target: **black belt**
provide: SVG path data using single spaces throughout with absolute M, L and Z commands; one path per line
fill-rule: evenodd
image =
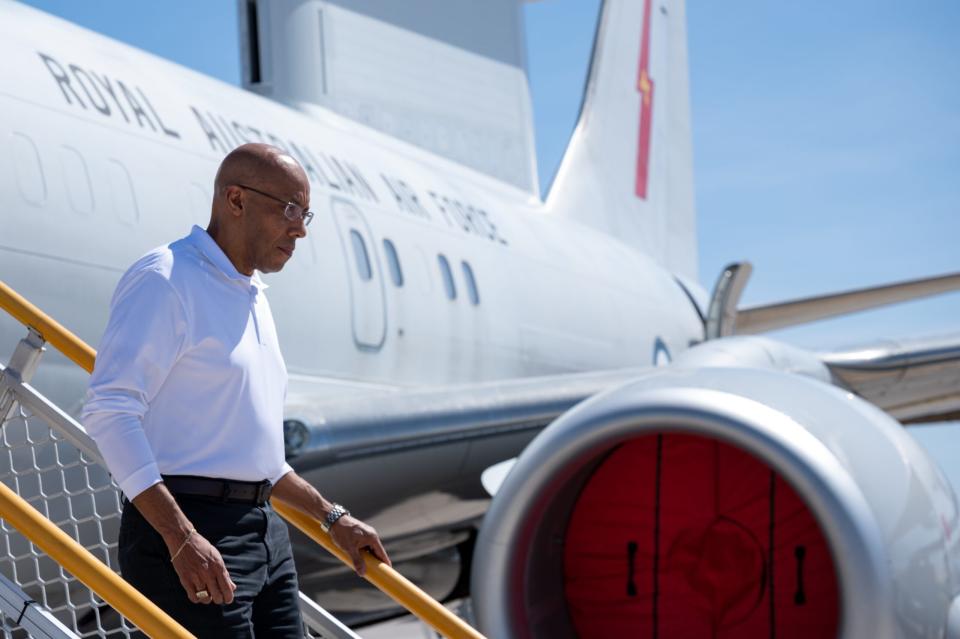
M 266 504 L 271 494 L 272 486 L 270 481 L 253 482 L 221 479 L 183 475 L 162 475 L 164 483 L 171 493 L 183 495 L 208 497 L 227 502 L 241 502 L 262 506 Z

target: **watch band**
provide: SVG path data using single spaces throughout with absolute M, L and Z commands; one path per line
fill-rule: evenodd
M 332 508 L 324 520 L 320 522 L 321 527 L 324 532 L 329 532 L 330 528 L 342 517 L 351 513 L 341 505 L 336 503 L 334 503 Z

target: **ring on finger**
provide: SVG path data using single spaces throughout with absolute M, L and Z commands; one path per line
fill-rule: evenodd
M 195 592 L 195 596 L 199 599 L 204 599 L 210 596 L 207 590 L 203 589 L 205 590 L 200 590 Z

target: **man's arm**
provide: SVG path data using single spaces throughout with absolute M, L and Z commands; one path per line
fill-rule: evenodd
M 344 515 L 331 527 L 329 533 L 336 544 L 351 556 L 357 575 L 363 576 L 366 570 L 361 551 L 367 548 L 376 557 L 388 565 L 392 564 L 376 532 L 373 528 L 349 515 Z M 272 491 L 272 496 L 306 514 L 323 521 L 333 508 L 333 504 L 324 498 L 313 486 L 291 471 L 284 475 L 275 485 Z
M 212 544 L 199 534 L 177 504 L 170 492 L 162 482 L 154 485 L 137 495 L 132 502 L 148 522 L 162 536 L 172 559 L 173 566 L 190 600 L 194 603 L 230 604 L 236 587 L 230 577 L 220 553 Z M 197 597 L 196 593 L 206 590 L 209 597 Z
M 169 283 L 159 274 L 149 269 L 128 272 L 119 283 L 111 305 L 110 319 L 101 343 L 81 419 L 87 431 L 95 441 L 111 473 L 121 489 L 163 538 L 172 557 L 179 552 L 173 565 L 190 600 L 196 603 L 230 603 L 235 589 L 218 551 L 196 532 L 163 483 L 152 450 L 143 429 L 142 420 L 150 402 L 164 381 L 184 346 L 187 321 L 181 305 Z M 205 589 L 210 597 L 198 598 L 196 593 Z

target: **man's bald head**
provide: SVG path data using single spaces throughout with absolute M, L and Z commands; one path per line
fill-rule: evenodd
M 215 181 L 216 196 L 221 196 L 228 186 L 238 184 L 246 184 L 257 187 L 268 186 L 279 181 L 293 180 L 307 182 L 307 178 L 303 169 L 296 160 L 280 148 L 271 145 L 259 143 L 249 143 L 236 148 L 225 157 L 218 170 Z
M 301 213 L 309 207 L 310 187 L 306 174 L 298 162 L 283 150 L 267 144 L 252 143 L 240 146 L 229 153 L 221 163 L 216 176 L 211 218 L 207 231 L 224 251 L 241 273 L 250 274 L 255 269 L 265 272 L 279 271 L 292 254 L 296 240 L 307 235 L 303 218 L 287 217 L 291 205 Z

